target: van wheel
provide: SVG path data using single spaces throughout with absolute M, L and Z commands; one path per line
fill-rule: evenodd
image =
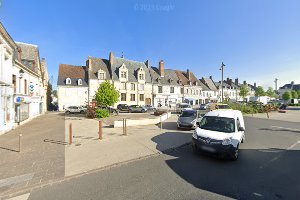
M 239 153 L 239 146 L 237 146 L 233 153 L 231 157 L 231 160 L 234 161 L 238 159 Z

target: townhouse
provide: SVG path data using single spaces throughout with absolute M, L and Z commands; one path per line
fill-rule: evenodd
M 291 83 L 283 85 L 283 86 L 278 89 L 278 93 L 281 98 L 282 96 L 285 92 L 295 90 L 295 91 L 299 91 L 300 89 L 300 84 L 295 84 L 294 80 L 293 82 L 292 80 Z
M 202 77 L 202 79 L 200 81 L 205 85 L 207 89 L 203 90 L 203 96 L 205 101 L 202 103 L 207 103 L 212 102 L 216 103 L 216 102 L 220 101 L 220 97 L 218 89 L 215 83 L 212 78 L 212 76 L 211 76 L 208 78 Z
M 18 42 L 14 41 L 5 29 L 3 25 L 0 22 L 0 90 L 1 99 L 0 118 L 1 123 L 0 128 L 0 134 L 9 131 L 19 124 L 27 121 L 41 114 L 45 113 L 47 106 L 46 104 L 47 100 L 46 95 L 48 79 L 47 65 L 44 58 L 41 63 L 39 53 L 39 49 L 37 45 Z

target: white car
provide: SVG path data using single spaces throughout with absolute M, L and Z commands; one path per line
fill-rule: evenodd
M 239 144 L 245 142 L 245 129 L 244 120 L 243 116 L 241 112 L 237 110 L 214 110 L 206 113 L 202 119 L 198 124 L 198 126 L 193 133 L 192 138 L 192 146 L 194 152 L 201 151 L 224 156 L 228 157 L 232 160 L 236 160 L 239 155 Z

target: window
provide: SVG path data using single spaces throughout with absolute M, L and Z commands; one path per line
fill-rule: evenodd
M 103 80 L 105 79 L 105 75 L 104 72 L 99 72 L 98 75 L 98 79 Z
M 120 89 L 122 90 L 126 90 L 126 83 L 122 82 L 121 81 Z
M 196 95 L 198 95 L 198 90 L 196 90 Z
M 16 93 L 16 75 L 12 75 L 12 82 L 14 86 L 14 93 Z
M 122 71 L 121 74 L 121 78 L 127 78 L 127 72 L 126 71 Z
M 184 88 L 181 88 L 181 94 L 185 93 L 184 92 Z
M 130 94 L 130 101 L 135 101 L 135 94 Z
M 71 83 L 71 79 L 69 78 L 66 79 L 66 84 L 70 85 Z
M 82 80 L 80 78 L 78 81 L 78 85 L 82 85 Z
M 144 94 L 140 94 L 140 101 L 144 101 Z
M 28 80 L 24 79 L 24 94 L 27 94 L 27 81 Z
M 174 93 L 174 87 L 170 87 L 170 93 Z
M 126 101 L 126 93 L 121 93 L 121 101 Z
M 163 89 L 162 86 L 158 86 L 158 93 L 162 93 Z
M 139 75 L 139 80 L 144 80 L 144 75 L 145 74 L 141 73 Z
M 140 84 L 139 86 L 139 90 L 144 90 L 144 84 Z
M 131 83 L 131 90 L 134 91 L 135 91 L 135 84 L 133 83 Z

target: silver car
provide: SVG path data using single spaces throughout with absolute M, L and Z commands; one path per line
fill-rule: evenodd
M 183 110 L 181 114 L 178 119 L 177 123 L 177 127 L 180 128 L 190 129 L 194 129 L 198 126 L 197 125 L 196 123 L 201 121 L 201 115 L 195 110 Z
M 65 113 L 67 114 L 74 113 L 82 113 L 82 114 L 87 110 L 81 106 L 70 106 L 66 109 Z

